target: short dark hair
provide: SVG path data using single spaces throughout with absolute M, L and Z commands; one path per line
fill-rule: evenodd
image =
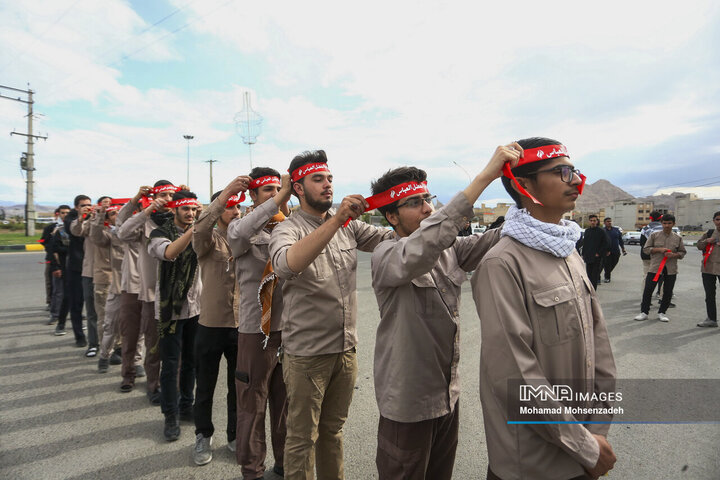
M 98 204 L 99 204 L 105 199 L 111 199 L 111 197 L 107 196 L 102 196 L 98 198 L 97 203 Z
M 661 212 L 655 210 L 651 212 L 649 216 L 652 221 L 659 221 L 662 216 Z
M 713 219 L 719 216 L 720 216 L 720 211 L 718 211 L 714 213 L 712 217 Z
M 197 198 L 196 194 L 188 190 L 180 190 L 174 193 L 173 192 L 172 200 L 174 201 L 189 198 L 197 199 Z
M 611 217 L 605 217 L 603 221 L 609 220 L 613 220 L 612 219 Z
M 384 192 L 397 185 L 412 181 L 420 183 L 426 181 L 427 175 L 425 171 L 414 167 L 405 166 L 389 170 L 376 180 L 371 183 L 371 192 L 374 195 Z M 388 213 L 397 211 L 397 201 L 382 207 L 377 208 L 384 216 Z
M 211 202 L 215 200 L 222 192 L 223 191 L 217 191 L 212 195 L 210 200 Z
M 517 177 L 530 177 L 553 159 L 547 159 L 525 164 L 512 169 L 512 173 Z M 532 137 L 516 141 L 524 149 L 536 148 L 551 145 L 561 145 L 559 141 L 543 137 Z M 512 181 L 508 178 L 502 175 L 501 180 L 507 192 L 515 202 L 518 208 L 522 208 L 521 194 L 514 190 L 512 186 Z
M 159 181 L 155 182 L 154 187 L 156 187 L 166 185 L 173 185 L 172 182 L 171 182 L 167 180 L 157 180 Z
M 86 195 L 84 195 L 80 194 L 82 195 L 77 195 L 74 200 L 74 206 L 77 207 L 81 201 L 86 200 L 92 200 Z
M 598 215 L 594 214 L 590 214 L 588 218 L 589 220 L 595 218 L 599 220 L 599 219 Z
M 281 177 L 280 173 L 276 170 L 272 168 L 268 167 L 254 167 L 248 175 L 254 180 L 262 177 L 269 176 L 275 176 L 279 178 Z
M 59 211 L 65 209 L 69 210 L 72 208 L 68 205 L 64 204 L 58 206 L 57 211 L 59 214 Z
M 315 163 L 327 163 L 327 157 L 324 150 L 315 150 L 311 151 L 305 151 L 294 157 L 290 164 L 288 171 L 290 174 L 298 168 L 305 165 Z M 298 180 L 298 183 L 303 184 L 304 180 L 304 177 Z M 291 193 L 297 197 L 296 193 L 293 188 Z
M 672 221 L 674 224 L 676 221 L 676 219 L 674 215 L 668 213 L 663 215 L 661 221 L 663 222 L 668 221 Z

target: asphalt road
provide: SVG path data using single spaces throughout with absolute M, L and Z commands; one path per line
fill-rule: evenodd
M 83 357 L 84 349 L 74 348 L 72 335 L 53 337 L 53 327 L 45 326 L 42 253 L 4 253 L 0 257 L 0 479 L 144 479 L 173 478 L 222 479 L 241 478 L 233 454 L 226 450 L 223 432 L 225 390 L 219 381 L 214 411 L 216 427 L 213 462 L 200 468 L 192 464 L 193 425 L 183 423 L 181 439 L 169 444 L 162 437 L 163 420 L 158 407 L 151 407 L 146 400 L 142 378 L 133 393 L 119 394 L 119 367 L 111 367 L 110 374 L 98 375 L 96 360 Z M 669 310 L 671 322 L 666 325 L 655 320 L 654 309 L 648 322 L 635 322 L 631 319 L 639 310 L 642 270 L 638 247 L 631 247 L 613 274 L 613 282 L 600 287 L 599 294 L 604 308 L 620 378 L 720 378 L 720 329 L 700 329 L 694 323 L 705 318 L 702 286 L 699 273 L 700 253 L 692 247 L 682 264 L 676 287 L 676 308 Z M 613 425 L 609 437 L 619 460 L 609 477 L 621 479 L 720 479 L 720 424 L 665 425 L 640 425 Z M 372 362 L 375 331 L 379 318 L 369 278 L 369 255 L 360 253 L 358 277 L 360 375 L 345 432 L 346 479 L 377 479 L 374 463 L 378 414 L 373 393 Z M 479 325 L 467 282 L 463 292 L 461 377 L 462 383 L 460 437 L 454 479 L 485 479 L 487 456 L 478 391 Z M 720 392 L 710 392 L 707 401 L 717 403 Z M 267 465 L 274 464 L 269 452 Z M 268 472 L 265 479 L 278 478 Z

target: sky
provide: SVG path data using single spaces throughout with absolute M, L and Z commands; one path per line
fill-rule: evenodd
M 547 1 L 479 2 L 475 1 L 253 2 L 237 0 L 21 0 L 0 3 L 0 85 L 34 90 L 34 133 L 49 137 L 35 144 L 35 200 L 42 204 L 70 203 L 75 195 L 127 197 L 160 178 L 186 184 L 189 143 L 190 186 L 204 202 L 209 199 L 209 163 L 213 158 L 214 190 L 221 190 L 234 176 L 248 173 L 252 165 L 286 170 L 292 157 L 305 150 L 325 149 L 335 181 L 335 201 L 351 193 L 370 194 L 370 182 L 395 166 L 412 165 L 427 170 L 430 190 L 445 202 L 481 171 L 497 146 L 536 135 L 556 139 L 567 145 L 572 162 L 593 182 L 603 178 L 638 197 L 666 188 L 720 185 L 720 3 L 711 1 Z M 25 202 L 25 179 L 18 163 L 26 140 L 9 132 L 27 132 L 27 105 L 0 97 L 0 201 Z M 234 119 L 243 109 L 244 92 L 249 92 L 252 110 L 262 117 L 261 132 L 252 148 L 243 142 Z M 498 180 L 485 191 L 476 205 L 509 200 Z M 0 88 L 1 95 L 16 97 L 20 94 Z

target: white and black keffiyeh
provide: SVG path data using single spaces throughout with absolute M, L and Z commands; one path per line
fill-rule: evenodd
M 549 253 L 560 258 L 567 258 L 575 248 L 576 242 L 581 238 L 581 228 L 574 222 L 562 219 L 559 224 L 546 223 L 538 220 L 531 216 L 526 209 L 519 209 L 513 205 L 507 212 L 500 236 L 508 236 L 531 248 Z

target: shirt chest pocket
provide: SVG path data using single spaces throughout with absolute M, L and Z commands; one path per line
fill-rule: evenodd
M 436 301 L 438 294 L 435 283 L 429 272 L 413 279 L 412 280 L 415 308 L 417 313 L 422 316 L 432 314 L 434 309 L 434 305 Z
M 269 253 L 268 249 L 269 241 L 269 235 L 265 234 L 258 234 L 250 237 L 250 242 L 252 245 L 250 252 L 252 256 L 262 262 L 266 262 L 269 258 Z
M 580 317 L 576 297 L 570 283 L 557 286 L 533 292 L 532 296 L 534 301 L 535 313 L 539 327 L 541 341 L 546 345 L 556 345 L 577 337 L 580 333 Z

